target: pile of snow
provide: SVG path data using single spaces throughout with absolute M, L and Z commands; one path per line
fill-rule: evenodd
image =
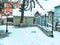
M 13 16 L 8 16 L 8 18 L 13 18 Z M 3 19 L 7 17 L 5 16 L 0 17 L 3 18 Z

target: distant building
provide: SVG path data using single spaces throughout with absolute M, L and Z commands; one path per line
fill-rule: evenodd
M 41 14 L 37 11 L 34 16 L 33 23 L 36 24 L 41 24 L 41 21 L 40 23 L 41 20 L 41 16 L 40 18 Z
M 45 26 L 48 21 L 47 19 L 47 15 L 42 15 L 37 11 L 34 16 L 34 21 L 33 21 L 35 24 Z
M 56 30 L 60 32 L 60 5 L 55 7 L 55 11 L 54 18 L 55 18 L 57 23 L 56 26 Z
M 60 5 L 55 7 L 55 11 L 54 18 L 58 20 L 58 24 L 60 27 Z
M 35 14 L 35 16 L 41 16 L 41 14 L 37 11 Z
M 8 1 L 9 0 L 0 0 L 1 3 Z

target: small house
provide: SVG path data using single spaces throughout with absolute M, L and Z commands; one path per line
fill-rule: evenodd
M 34 14 L 34 18 L 33 23 L 35 24 L 39 24 L 40 26 L 41 22 L 41 16 L 39 12 L 38 11 Z
M 47 15 L 43 15 L 41 14 L 37 11 L 34 16 L 35 20 L 35 22 L 34 20 L 35 24 L 45 26 L 47 21 L 44 19 L 47 19 Z

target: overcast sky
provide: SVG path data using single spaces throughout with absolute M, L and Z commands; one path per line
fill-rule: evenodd
M 45 8 L 43 9 L 49 10 L 56 6 L 57 5 L 59 5 L 60 1 L 60 0 L 49 0 L 47 1 L 43 0 L 41 1 L 39 0 L 40 4 Z
M 44 12 L 36 3 L 36 8 L 32 10 L 34 11 L 32 12 L 39 11 L 41 13 L 46 12 L 52 10 L 54 10 L 54 7 L 58 5 L 60 5 L 60 0 L 38 0 L 45 10 Z M 14 1 L 18 1 L 16 0 L 11 0 Z
M 46 0 L 48 1 L 43 0 L 39 1 L 41 0 L 38 0 L 45 10 L 45 11 L 43 11 L 40 7 L 39 9 L 39 5 L 38 7 L 36 3 L 36 10 L 38 10 L 42 12 L 47 12 L 47 11 L 54 10 L 54 7 L 58 5 L 60 5 L 60 0 Z
M 60 0 L 38 0 L 42 6 L 44 7 L 44 9 L 48 9 L 49 10 L 50 8 L 53 8 L 54 6 L 59 5 L 60 2 Z M 12 0 L 12 1 L 17 1 L 17 0 Z M 10 0 L 11 1 L 11 0 Z

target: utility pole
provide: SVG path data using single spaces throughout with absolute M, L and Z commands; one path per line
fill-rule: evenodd
M 45 29 L 46 27 L 46 13 L 45 15 Z
M 10 8 L 10 5 L 8 1 L 6 3 L 6 8 L 5 6 L 6 10 L 6 34 L 8 31 L 8 23 L 7 19 L 9 15 L 10 10 L 9 6 Z
M 53 27 L 54 29 L 53 24 L 54 16 L 54 12 L 52 12 L 52 38 L 53 36 Z

